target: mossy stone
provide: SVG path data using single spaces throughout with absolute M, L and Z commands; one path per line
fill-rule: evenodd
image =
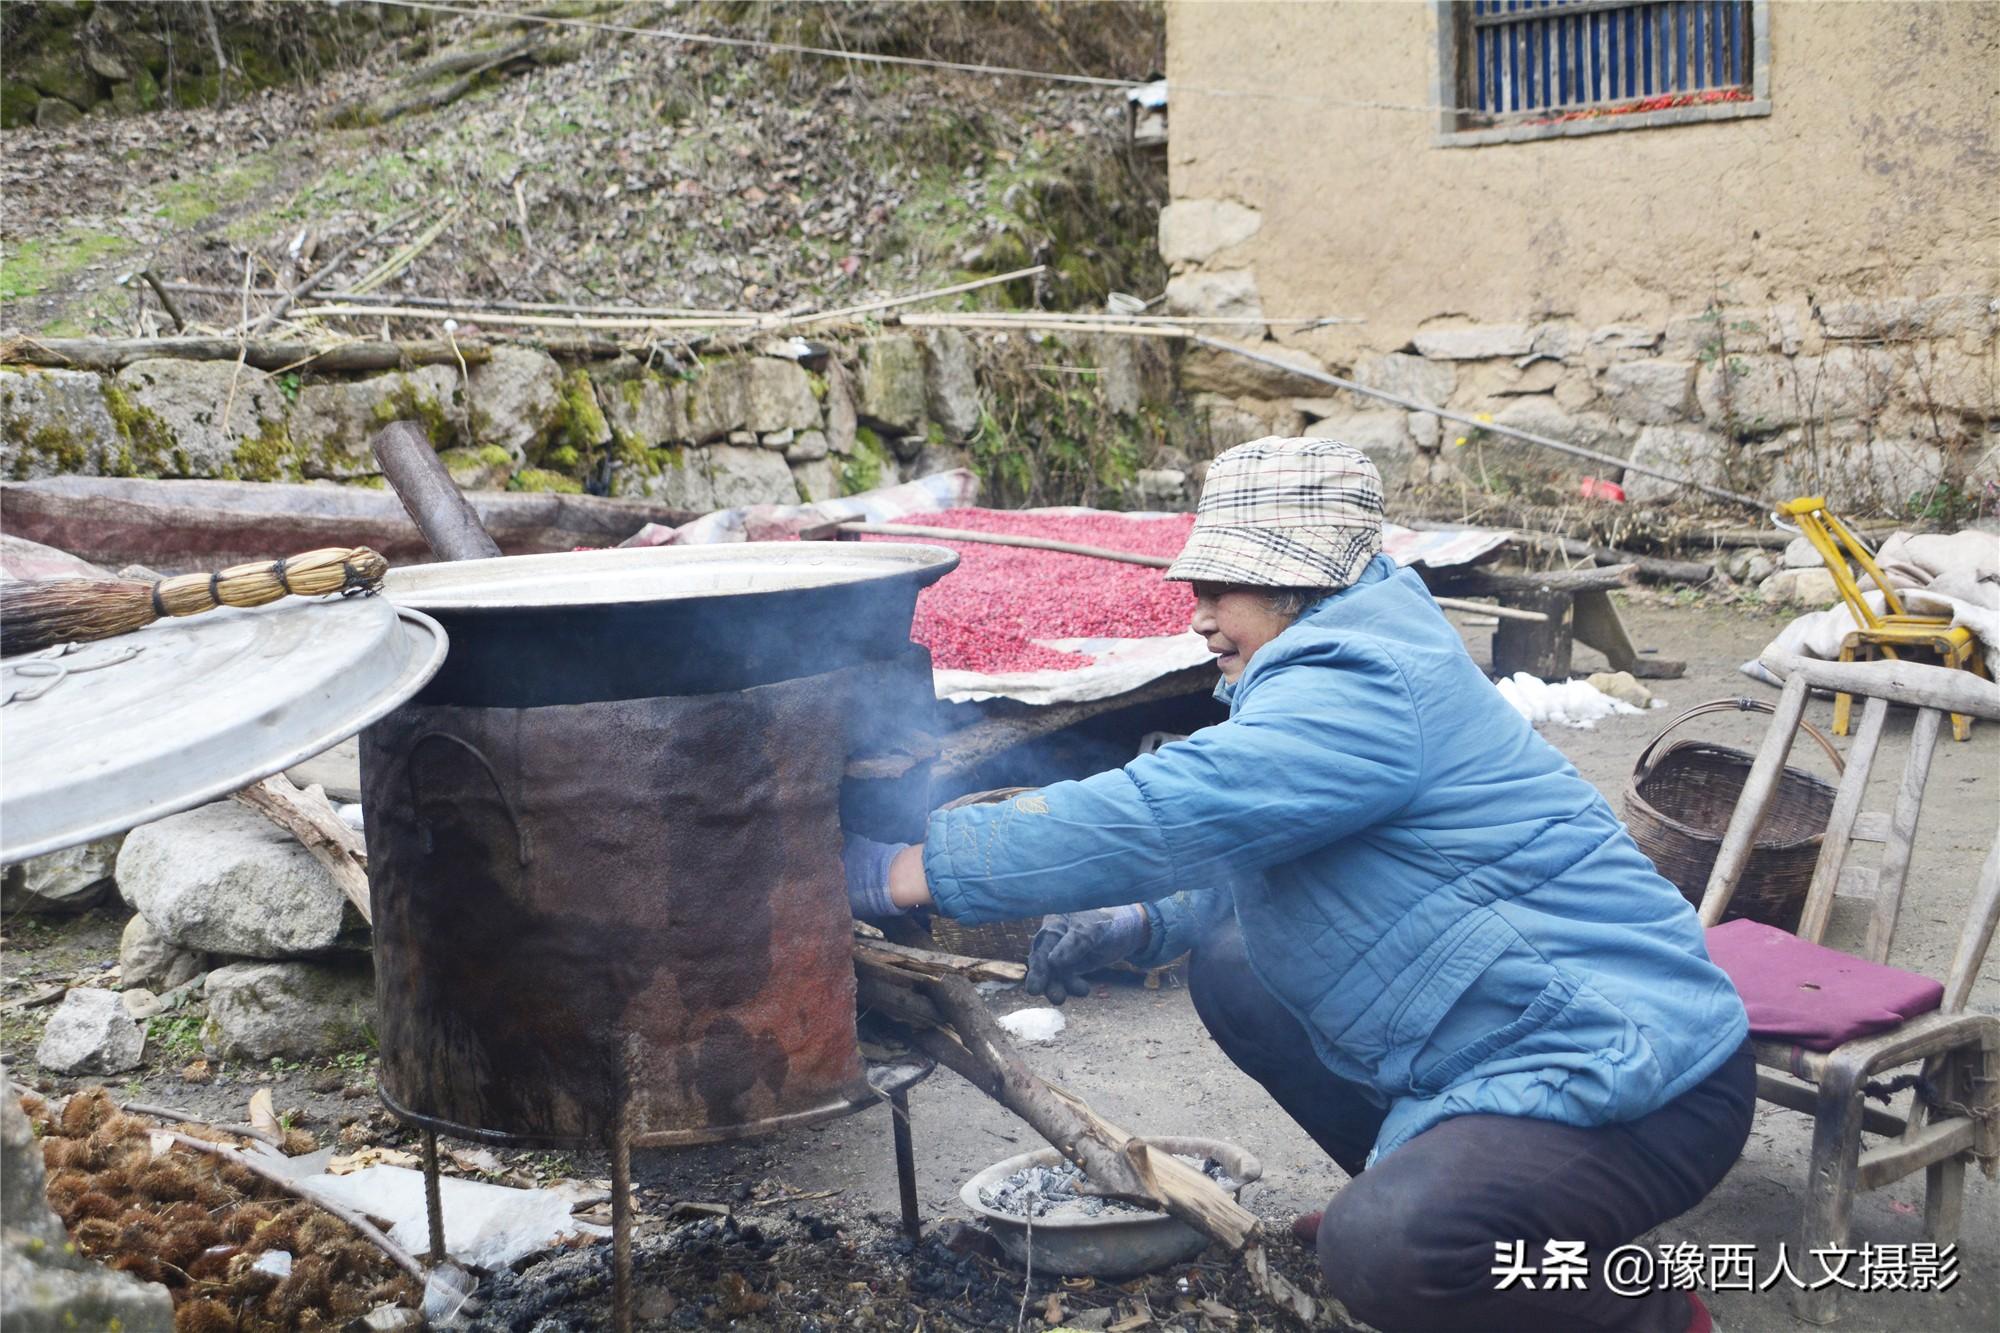
M 885 470 L 889 465 L 888 456 L 878 435 L 871 428 L 863 427 L 857 430 L 853 452 L 842 461 L 840 468 L 841 495 L 851 495 L 875 489 L 881 484 Z
M 507 490 L 518 491 L 581 494 L 584 488 L 577 479 L 543 468 L 528 468 L 514 474 L 507 483 Z
M 184 458 L 171 427 L 160 415 L 134 402 L 120 385 L 107 379 L 103 385 L 105 402 L 118 432 L 118 445 L 113 455 L 105 460 L 105 475 L 157 477 L 168 471 L 177 454 Z
M 303 474 L 296 450 L 283 422 L 267 419 L 261 424 L 258 435 L 242 442 L 236 447 L 229 470 L 235 473 L 237 479 L 264 482 L 302 480 Z
M 36 109 L 41 97 L 36 90 L 25 84 L 11 80 L 0 84 L 0 128 L 19 128 L 35 124 Z

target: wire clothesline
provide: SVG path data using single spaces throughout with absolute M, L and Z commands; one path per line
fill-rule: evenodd
M 671 29 L 642 27 L 567 16 L 517 13 L 506 15 L 512 21 L 574 28 L 690 44 L 728 47 L 818 57 L 846 62 L 916 67 L 1116 89 L 1129 91 L 1146 86 L 1156 80 L 1135 80 L 842 49 Z M 1434 103 L 1416 103 L 1331 97 L 1320 94 L 1220 87 L 1175 83 L 1174 93 L 1284 101 L 1349 109 L 1411 112 L 1425 114 L 1484 114 L 1480 108 Z M 493 17 L 493 11 L 429 0 L 380 0 L 393 7 L 471 17 Z

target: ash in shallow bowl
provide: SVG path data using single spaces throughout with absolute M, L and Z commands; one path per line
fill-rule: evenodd
M 961 1187 L 961 1201 L 980 1219 L 1010 1257 L 1039 1273 L 1124 1279 L 1193 1258 L 1205 1248 L 1208 1240 L 1190 1226 L 1163 1213 L 1079 1192 L 1083 1177 L 1051 1147 L 1002 1160 L 975 1175 Z M 1174 1154 L 1202 1170 L 1233 1196 L 1262 1175 L 1261 1163 L 1254 1155 L 1235 1145 L 1204 1137 L 1146 1137 L 1149 1147 Z

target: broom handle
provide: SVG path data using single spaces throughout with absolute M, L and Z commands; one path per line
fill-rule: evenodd
M 221 606 L 256 607 L 290 595 L 313 595 L 376 586 L 386 571 L 386 563 L 377 552 L 364 548 L 325 548 L 273 562 L 249 562 L 214 572 L 173 576 L 153 583 L 151 598 L 154 612 L 161 617 L 195 615 Z M 332 578 L 335 566 L 339 572 L 338 580 Z

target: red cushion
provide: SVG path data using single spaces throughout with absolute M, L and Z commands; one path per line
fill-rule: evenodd
M 1893 1029 L 1913 1017 L 1939 1008 L 1944 986 L 1935 980 L 1818 945 L 1766 924 L 1738 918 L 1706 931 L 1709 955 L 1732 979 L 1745 1004 L 1753 1037 L 1789 1042 L 1809 1050 L 1829 1051 L 1849 1040 Z

